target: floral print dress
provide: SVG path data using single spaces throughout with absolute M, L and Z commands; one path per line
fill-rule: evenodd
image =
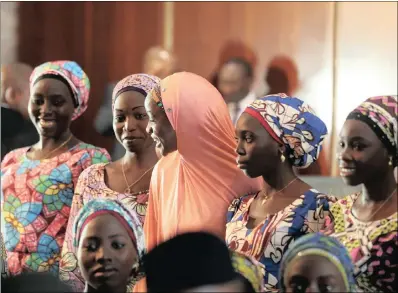
M 58 275 L 59 262 L 73 197 L 75 185 L 81 172 L 93 164 L 110 161 L 110 157 L 106 150 L 81 142 L 65 152 L 53 158 L 42 160 L 32 160 L 25 156 L 30 147 L 15 150 L 7 154 L 1 164 L 1 189 L 2 233 L 6 254 L 6 263 L 9 275 L 15 275 L 24 272 L 51 272 Z
M 325 234 L 335 237 L 346 247 L 350 254 L 355 267 L 354 274 L 359 292 L 398 292 L 397 274 L 398 270 L 398 212 L 382 220 L 367 222 L 363 222 L 357 219 L 352 213 L 352 205 L 361 193 L 357 193 L 341 199 L 331 207 L 331 216 L 327 217 L 326 224 Z
M 85 282 L 78 267 L 77 252 L 73 244 L 74 239 L 72 232 L 73 225 L 75 218 L 78 214 L 80 209 L 88 202 L 93 199 L 102 198 L 109 198 L 116 199 L 125 205 L 125 207 L 137 214 L 142 226 L 144 223 L 148 200 L 148 190 L 132 194 L 119 193 L 109 188 L 105 183 L 105 168 L 107 164 L 103 163 L 92 166 L 84 171 L 80 177 L 76 188 L 70 215 L 70 220 L 67 228 L 65 240 L 62 252 L 62 258 L 60 264 L 60 278 L 77 292 L 83 292 L 85 284 Z
M 277 292 L 279 287 L 278 281 L 279 269 L 283 255 L 293 241 L 304 234 L 318 232 L 325 226 L 325 218 L 329 213 L 329 203 L 335 201 L 335 198 L 326 196 L 313 189 L 306 192 L 285 208 L 279 212 L 265 219 L 253 229 L 246 228 L 249 220 L 249 209 L 251 204 L 258 193 L 246 195 L 233 202 L 229 209 L 227 217 L 226 234 L 226 243 L 231 250 L 239 252 L 255 258 L 261 264 L 264 278 L 265 292 Z

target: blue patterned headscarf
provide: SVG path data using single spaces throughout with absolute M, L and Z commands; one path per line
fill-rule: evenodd
M 245 112 L 258 120 L 264 127 L 274 140 L 286 146 L 287 157 L 293 166 L 299 168 L 305 168 L 318 159 L 322 144 L 324 139 L 327 134 L 327 128 L 323 121 L 319 118 L 308 104 L 301 100 L 295 97 L 290 97 L 284 94 L 277 94 L 263 97 L 256 100 L 246 108 Z
M 356 292 L 356 284 L 354 276 L 354 267 L 349 254 L 345 247 L 335 238 L 324 235 L 320 233 L 311 233 L 303 236 L 293 243 L 285 253 L 282 260 L 279 277 L 279 283 L 281 287 L 281 293 L 286 292 L 286 289 L 284 285 L 284 274 L 288 266 L 296 257 L 300 257 L 306 255 L 318 255 L 326 258 L 336 266 L 344 279 L 346 290 L 349 292 Z

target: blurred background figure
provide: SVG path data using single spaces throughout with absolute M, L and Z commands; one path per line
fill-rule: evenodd
M 54 276 L 49 273 L 25 273 L 20 275 L 4 279 L 1 282 L 1 292 L 6 293 L 43 293 L 47 292 L 56 293 L 60 293 L 71 292 L 70 288 L 59 280 L 58 277 Z
M 32 145 L 37 142 L 39 138 L 36 130 L 30 120 L 28 112 L 28 103 L 30 94 L 29 89 L 29 77 L 33 70 L 31 66 L 21 63 L 11 64 L 1 65 L 1 136 L 1 160 L 9 152 L 15 149 Z
M 256 99 L 256 94 L 252 91 L 253 77 L 253 69 L 250 63 L 246 60 L 242 58 L 231 58 L 222 65 L 218 74 L 217 88 L 221 93 L 227 104 L 233 124 L 235 125 L 238 118 L 245 108 L 248 105 Z
M 159 46 L 155 46 L 148 49 L 144 56 L 143 71 L 144 73 L 156 76 L 162 79 L 176 72 L 177 72 L 177 60 L 175 55 L 171 52 Z
M 266 95 L 284 93 L 290 96 L 295 94 L 298 89 L 299 85 L 299 74 L 298 69 L 296 65 L 293 60 L 288 57 L 284 56 L 275 56 L 269 63 L 265 75 L 265 82 L 268 88 Z
M 237 256 L 234 256 L 234 266 L 231 259 L 231 255 L 224 242 L 217 237 L 207 233 L 199 232 L 195 233 L 190 233 L 182 234 L 163 243 L 156 247 L 144 257 L 144 269 L 147 279 L 147 284 L 148 292 L 253 292 L 253 288 L 258 288 L 257 284 L 261 284 L 261 278 L 254 281 L 250 281 L 239 272 L 246 270 L 240 266 L 244 263 L 243 259 L 240 264 L 236 264 Z M 253 276 L 257 270 L 252 270 L 249 266 L 246 269 L 253 272 Z M 238 273 L 233 267 L 237 268 Z

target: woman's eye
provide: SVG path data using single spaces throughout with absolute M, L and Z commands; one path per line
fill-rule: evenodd
M 352 146 L 353 149 L 358 151 L 362 151 L 366 146 L 362 144 L 358 143 L 354 143 Z
M 64 101 L 61 99 L 57 99 L 53 101 L 53 105 L 57 106 L 61 106 L 62 105 Z
M 94 241 L 90 241 L 89 244 L 88 242 L 86 246 L 85 244 L 85 249 L 88 251 L 93 252 L 97 250 L 98 248 L 98 243 L 97 243 Z
M 290 287 L 292 287 L 292 292 L 295 293 L 304 293 L 305 291 L 305 289 L 303 285 L 299 284 L 294 284 Z
M 124 247 L 125 245 L 125 244 L 117 242 L 113 242 L 112 245 L 113 248 L 116 249 L 120 249 Z
M 253 137 L 251 136 L 245 136 L 245 140 L 247 143 L 251 143 L 253 141 Z
M 137 120 L 142 120 L 148 117 L 148 115 L 146 114 L 136 114 L 135 116 Z
M 32 98 L 32 103 L 36 105 L 42 105 L 44 103 L 43 99 L 38 98 L 34 98 L 33 100 Z
M 117 115 L 119 116 L 115 116 L 115 121 L 118 122 L 123 122 L 125 118 L 124 117 L 124 116 Z

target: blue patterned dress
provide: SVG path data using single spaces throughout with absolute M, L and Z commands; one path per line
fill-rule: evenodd
M 262 264 L 262 268 L 264 276 L 265 291 L 278 291 L 278 277 L 280 264 L 283 256 L 288 247 L 294 240 L 303 235 L 309 233 L 318 232 L 325 226 L 325 218 L 329 213 L 329 203 L 336 200 L 313 189 L 306 192 L 285 208 L 279 212 L 263 220 L 259 225 L 252 229 L 247 228 L 247 224 L 249 219 L 249 209 L 251 204 L 258 193 L 244 196 L 234 201 L 230 207 L 227 215 L 226 238 L 227 245 L 230 249 L 253 257 Z

